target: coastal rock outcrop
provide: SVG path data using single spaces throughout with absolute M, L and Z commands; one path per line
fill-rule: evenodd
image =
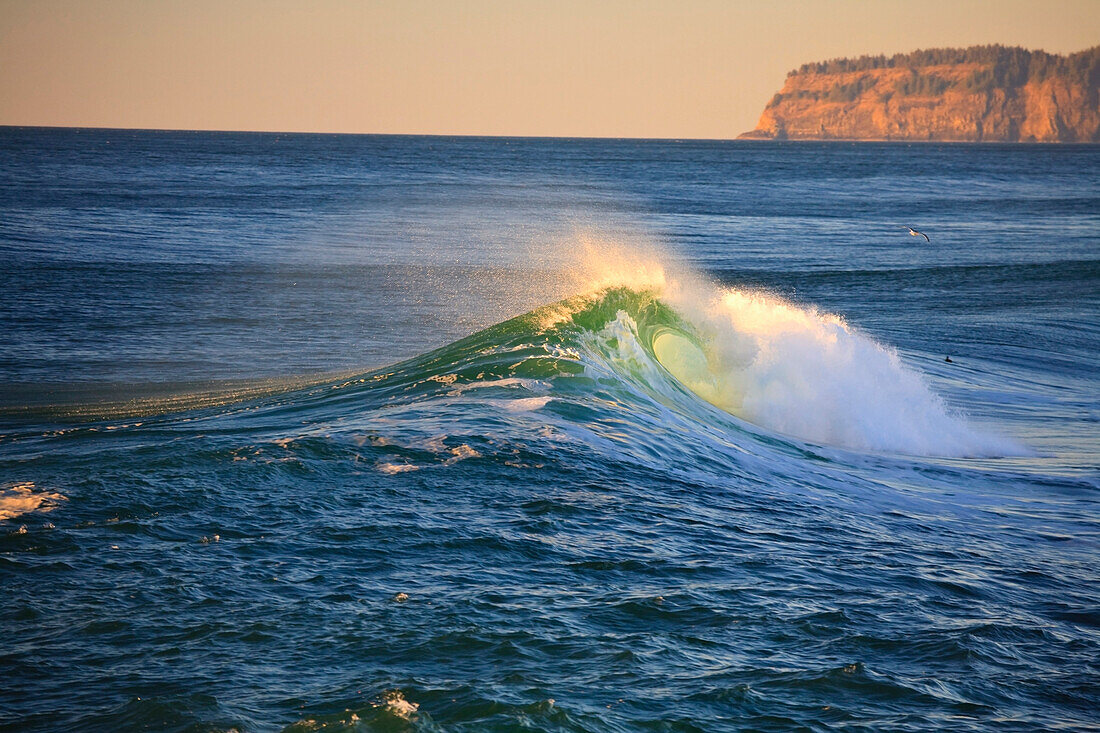
M 873 56 L 806 64 L 789 74 L 784 86 L 767 105 L 755 129 L 740 136 L 748 139 L 961 141 L 980 142 L 1100 142 L 1100 46 L 1067 57 L 1003 46 L 983 46 L 964 49 L 936 49 L 892 56 Z

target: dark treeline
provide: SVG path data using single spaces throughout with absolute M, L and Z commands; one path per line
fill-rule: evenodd
M 1100 78 L 1100 46 L 1066 56 L 999 45 L 920 50 L 904 54 L 868 56 L 834 59 L 822 62 L 803 64 L 799 69 L 789 72 L 788 76 L 807 74 L 835 74 L 887 68 L 908 68 L 911 73 L 910 78 L 895 90 L 903 95 L 940 94 L 949 88 L 962 86 L 971 91 L 987 91 L 1020 87 L 1032 81 L 1040 82 L 1051 77 L 1062 77 L 1087 89 L 1091 99 L 1096 99 Z M 976 62 L 984 67 L 972 74 L 963 82 L 950 81 L 919 71 L 925 67 Z M 861 91 L 854 82 L 832 95 L 838 101 L 855 99 Z

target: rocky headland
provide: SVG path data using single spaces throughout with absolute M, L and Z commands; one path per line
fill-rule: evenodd
M 935 49 L 891 56 L 868 56 L 807 64 L 789 73 L 784 86 L 767 105 L 755 129 L 740 136 L 745 139 L 951 141 L 982 142 L 1100 142 L 1100 46 L 1067 56 L 1004 46 L 978 46 L 965 49 Z

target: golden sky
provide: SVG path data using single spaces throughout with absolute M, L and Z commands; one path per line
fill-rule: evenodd
M 325 132 L 705 138 L 728 138 L 750 129 L 788 71 L 804 62 L 834 57 L 997 42 L 1066 53 L 1100 44 L 1100 0 L 750 0 L 377 0 L 0 0 L 0 124 Z

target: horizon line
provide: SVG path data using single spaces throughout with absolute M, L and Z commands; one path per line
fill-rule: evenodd
M 462 138 L 483 139 L 643 141 L 664 142 L 715 142 L 752 144 L 769 143 L 799 144 L 806 143 L 839 143 L 858 144 L 863 143 L 921 145 L 972 145 L 983 146 L 998 145 L 1091 146 L 1100 145 L 1100 142 L 1086 141 L 1070 142 L 934 140 L 833 138 L 805 139 L 781 139 L 746 137 L 724 138 L 688 137 L 658 137 L 583 135 L 515 135 L 455 133 L 334 132 L 308 131 L 226 129 L 200 128 L 165 128 L 53 125 L 24 125 L 0 123 L 0 129 L 9 129 L 97 131 L 171 133 L 202 133 L 274 135 L 384 137 Z
M 53 125 L 0 123 L 0 128 L 76 130 L 86 130 L 132 132 L 174 132 L 252 134 L 369 136 L 410 137 L 458 137 L 512 139 L 561 139 L 584 140 L 636 140 L 675 141 L 688 140 L 697 141 L 728 142 L 738 140 L 737 137 L 721 138 L 684 136 L 680 137 L 649 137 L 626 135 L 550 135 L 528 134 L 504 134 L 425 132 L 351 132 L 251 129 L 206 128 L 170 128 L 104 126 L 90 125 Z

